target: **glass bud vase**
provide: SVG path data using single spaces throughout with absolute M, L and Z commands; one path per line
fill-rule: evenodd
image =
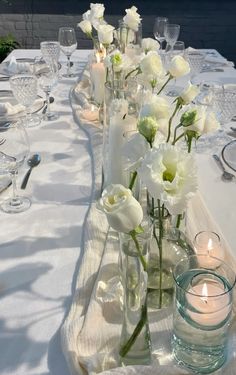
M 122 20 L 119 20 L 119 49 L 120 49 L 122 53 L 126 53 L 126 49 L 128 46 L 132 46 L 134 48 L 139 50 L 140 52 L 142 41 L 142 24 L 141 22 L 138 26 L 137 32 L 129 28 L 125 23 L 122 18 Z
M 194 252 L 186 236 L 179 229 L 171 227 L 171 217 L 167 216 L 163 221 L 163 229 L 162 238 L 159 237 L 160 228 L 158 219 L 154 220 L 154 234 L 151 241 L 149 261 L 148 264 L 148 306 L 152 308 L 161 309 L 171 306 L 173 301 L 174 285 L 173 275 L 172 274 L 174 265 L 182 259 L 194 254 Z
M 120 361 L 122 365 L 148 365 L 151 361 L 151 344 L 147 312 L 147 276 L 146 267 L 149 249 L 151 234 L 151 227 L 142 234 L 137 234 L 135 241 L 130 235 L 120 234 L 120 269 L 123 288 L 123 321 L 121 333 L 119 354 L 120 356 Z

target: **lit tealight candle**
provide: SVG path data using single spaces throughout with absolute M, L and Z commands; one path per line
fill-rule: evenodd
M 199 257 L 199 262 L 201 266 L 204 266 L 212 269 L 217 268 L 224 259 L 224 253 L 222 247 L 221 248 L 220 237 L 215 232 L 207 231 L 201 231 L 195 236 L 194 243 L 194 248 L 197 256 L 198 255 L 209 255 L 209 257 Z M 204 264 L 201 262 L 205 262 Z
M 198 324 L 204 326 L 217 326 L 221 323 L 225 321 L 229 314 L 231 310 L 230 303 L 230 298 L 228 294 L 225 290 L 221 280 L 217 281 L 217 279 L 213 280 L 206 277 L 202 282 L 198 284 L 191 287 L 188 292 L 186 297 L 188 302 L 191 306 L 191 310 L 187 308 L 187 313 L 192 320 Z
M 90 109 L 83 109 L 81 113 L 82 113 L 83 118 L 89 121 L 95 121 L 99 120 L 99 111 L 97 107 L 93 105 L 92 105 Z

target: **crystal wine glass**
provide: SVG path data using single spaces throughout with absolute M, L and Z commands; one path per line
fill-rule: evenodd
M 167 23 L 164 28 L 164 34 L 167 44 L 166 51 L 170 50 L 172 51 L 174 45 L 178 39 L 180 32 L 180 25 L 175 24 L 171 24 Z
M 155 20 L 153 28 L 153 33 L 155 38 L 160 44 L 160 48 L 162 51 L 162 45 L 165 40 L 164 32 L 165 26 L 168 22 L 168 18 L 164 17 L 156 17 Z
M 73 52 L 76 50 L 77 46 L 77 42 L 76 38 L 75 31 L 73 28 L 69 27 L 62 27 L 60 28 L 59 29 L 59 41 L 61 50 L 66 56 L 68 61 L 67 62 L 67 73 L 63 76 L 68 77 L 73 77 L 75 76 L 72 72 L 71 74 L 71 69 L 70 58 Z
M 0 174 L 2 175 L 9 174 L 12 180 L 13 194 L 11 198 L 5 200 L 1 203 L 0 207 L 4 212 L 11 213 L 15 213 L 22 212 L 30 208 L 31 202 L 29 198 L 25 196 L 21 196 L 17 195 L 16 178 L 19 169 L 24 163 L 29 153 L 29 143 L 27 134 L 25 129 L 21 122 L 7 122 L 0 124 L 0 136 L 3 141 L 0 144 Z
M 40 124 L 41 120 L 38 115 L 37 117 L 31 115 L 30 109 L 37 97 L 37 79 L 34 75 L 30 74 L 18 74 L 20 75 L 15 75 L 10 78 L 10 84 L 13 94 L 15 98 L 18 102 L 26 107 L 26 118 L 25 127 L 34 127 Z
M 40 43 L 40 48 L 43 58 L 47 64 L 50 64 L 52 60 L 57 62 L 58 64 L 60 53 L 60 43 L 57 41 L 44 41 Z
M 40 87 L 44 92 L 46 95 L 46 110 L 43 117 L 44 119 L 49 121 L 56 120 L 59 116 L 57 112 L 52 112 L 50 108 L 50 94 L 53 87 L 57 84 L 58 78 L 58 64 L 55 60 L 51 60 L 51 64 L 45 64 L 43 69 L 38 73 L 38 82 Z

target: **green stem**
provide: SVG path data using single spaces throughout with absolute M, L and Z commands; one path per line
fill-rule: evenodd
M 173 145 L 175 145 L 179 139 L 181 139 L 184 135 L 185 137 L 185 133 L 183 133 L 179 136 L 178 136 L 172 144 Z
M 182 214 L 179 214 L 177 215 L 176 228 L 179 228 L 181 223 L 182 218 Z
M 147 301 L 145 298 L 145 302 L 141 309 L 141 315 L 140 319 L 131 336 L 127 342 L 121 348 L 119 352 L 119 354 L 121 357 L 125 357 L 125 356 L 129 351 L 132 346 L 136 340 L 142 329 L 146 323 L 147 319 Z
M 175 143 L 177 132 L 178 128 L 179 128 L 183 125 L 181 123 L 179 124 L 175 127 L 173 140 L 172 145 L 176 144 Z
M 171 135 L 171 125 L 174 118 L 177 112 L 181 107 L 182 106 L 180 102 L 178 101 L 180 100 L 177 100 L 175 109 L 174 109 L 173 113 L 170 118 L 169 120 L 168 127 L 168 133 L 166 143 L 168 143 Z
M 125 76 L 125 80 L 133 73 L 136 71 L 139 71 L 139 67 L 136 68 L 131 71 Z M 137 72 L 137 74 L 138 74 L 138 73 Z
M 136 237 L 136 233 L 133 231 L 131 232 L 130 233 L 130 234 L 135 244 L 138 254 L 140 261 L 142 264 L 144 270 L 146 273 L 147 268 L 147 264 L 145 259 L 142 254 L 139 243 Z
M 188 145 L 188 153 L 192 152 L 191 151 L 192 141 L 193 138 L 191 137 L 189 138 L 188 139 L 188 143 L 187 141 Z
M 129 188 L 132 192 L 133 186 L 134 188 L 134 183 L 135 183 L 137 175 L 137 171 L 134 171 L 132 175 L 132 176 L 131 180 L 129 184 Z
M 162 306 L 162 267 L 162 248 L 163 230 L 163 226 L 162 217 L 160 200 L 158 198 L 158 207 L 159 225 L 159 236 L 158 240 L 159 248 L 159 288 L 160 292 L 159 293 L 159 308 L 163 307 Z
M 172 76 L 170 75 L 166 82 L 164 84 L 158 92 L 157 95 L 159 95 L 166 86 L 168 83 L 172 78 Z

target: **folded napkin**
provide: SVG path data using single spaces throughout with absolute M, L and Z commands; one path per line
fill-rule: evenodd
M 16 58 L 13 56 L 9 62 L 9 63 L 7 67 L 8 72 L 11 73 L 15 74 L 20 73 L 31 73 L 32 71 L 32 67 L 30 63 L 26 62 L 17 62 Z
M 25 110 L 25 106 L 24 106 L 20 104 L 12 105 L 11 103 L 7 102 L 5 103 L 0 103 L 0 116 L 10 115 L 14 115 Z

